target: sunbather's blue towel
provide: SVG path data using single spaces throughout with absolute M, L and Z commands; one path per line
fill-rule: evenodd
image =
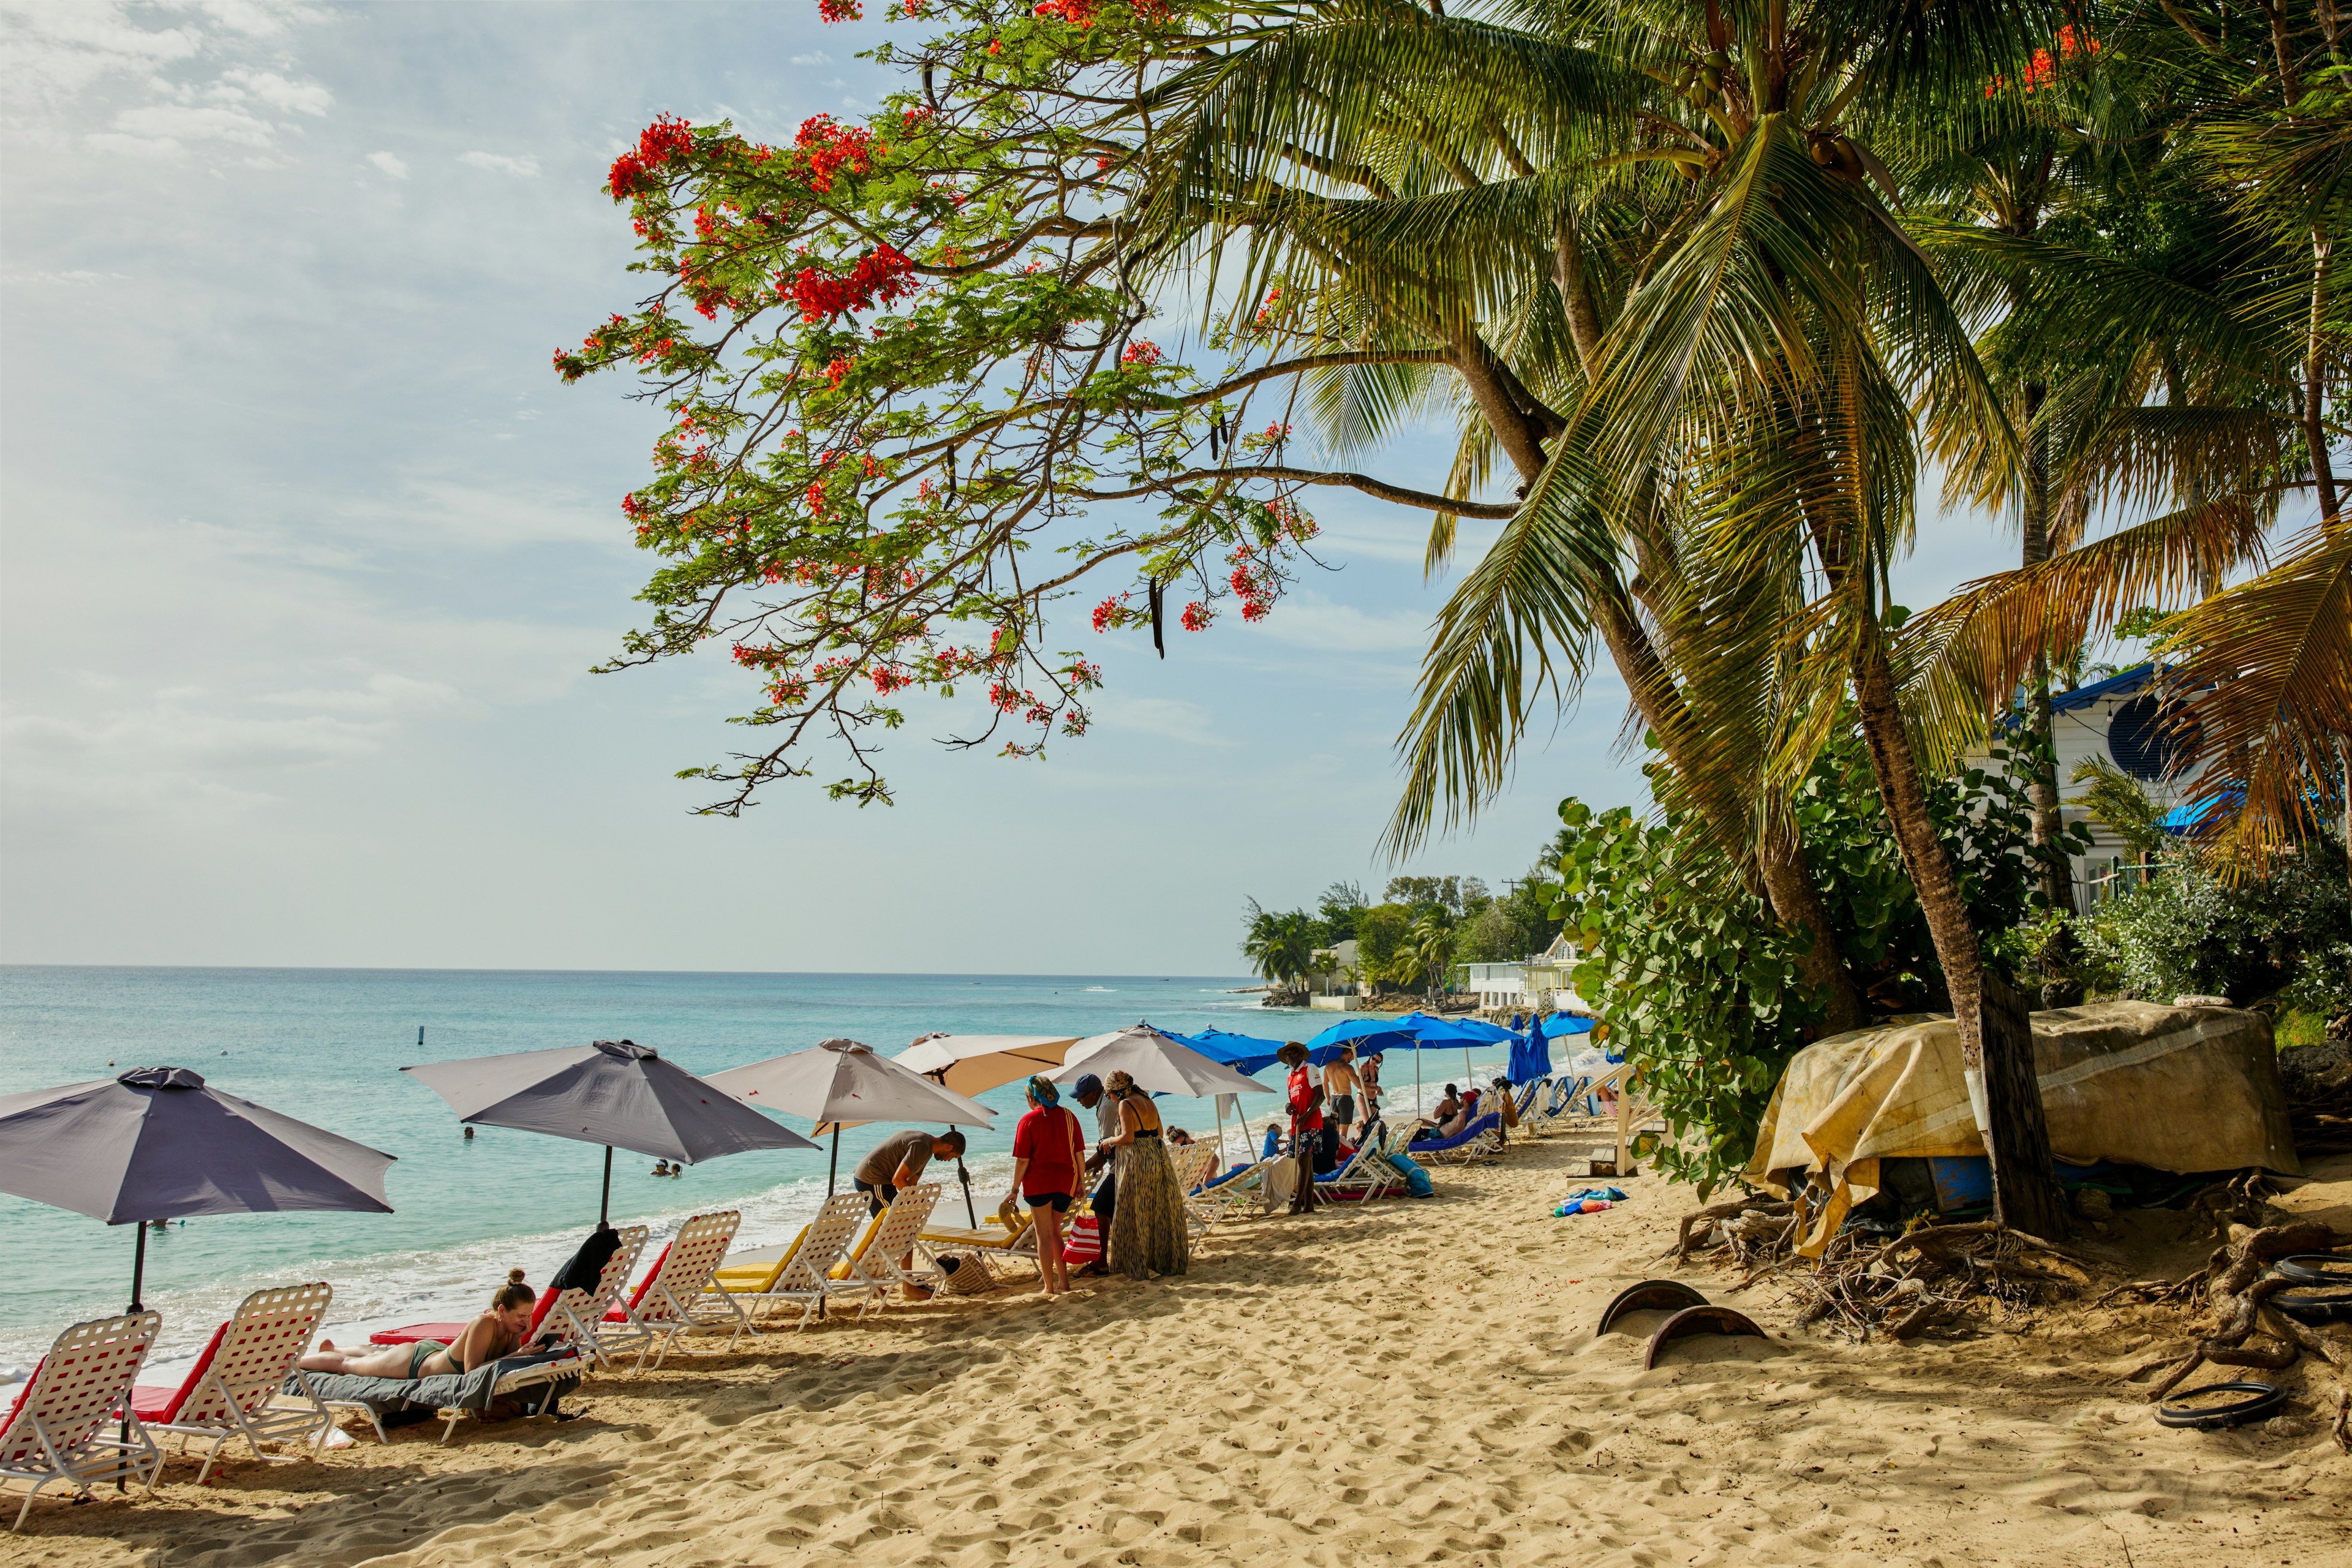
M 299 1397 L 305 1385 L 320 1398 L 363 1403 L 382 1415 L 398 1415 L 404 1410 L 420 1410 L 428 1415 L 437 1408 L 488 1409 L 497 1383 L 508 1373 L 577 1354 L 568 1351 L 515 1355 L 462 1373 L 410 1380 L 314 1373 L 297 1373 L 289 1376 L 283 1392 Z M 558 1380 L 552 1386 L 557 1396 L 572 1393 L 580 1383 L 576 1376 Z M 547 1395 L 547 1385 L 533 1385 L 525 1395 L 534 1407 Z
M 1404 1178 L 1409 1191 L 1413 1197 L 1429 1197 L 1433 1195 L 1433 1182 L 1427 1171 L 1403 1154 L 1388 1155 L 1389 1162 Z

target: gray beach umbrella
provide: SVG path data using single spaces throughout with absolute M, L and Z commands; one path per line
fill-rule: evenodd
M 835 1037 L 808 1049 L 714 1073 L 707 1081 L 748 1103 L 811 1119 L 820 1132 L 832 1131 L 833 1168 L 829 1171 L 828 1196 L 835 1184 L 840 1131 L 874 1121 L 920 1122 L 990 1127 L 996 1112 L 852 1040 Z
M 150 1067 L 67 1087 L 0 1097 L 0 1191 L 137 1229 L 131 1310 L 141 1310 L 146 1222 L 209 1215 L 326 1210 L 390 1213 L 383 1176 L 395 1157 L 209 1087 L 196 1071 L 174 1067 Z
M 445 1098 L 463 1122 L 533 1131 L 605 1146 L 600 1225 L 608 1219 L 613 1148 L 688 1163 L 761 1149 L 814 1149 L 818 1146 L 740 1102 L 725 1091 L 662 1058 L 655 1049 L 624 1039 L 574 1047 L 401 1068 Z

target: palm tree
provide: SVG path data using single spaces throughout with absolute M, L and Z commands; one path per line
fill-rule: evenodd
M 1250 899 L 1242 951 L 1261 975 L 1278 987 L 1298 980 L 1312 970 L 1321 936 L 1319 924 L 1302 911 L 1270 912 Z
M 1407 337 L 1440 351 L 1480 422 L 1456 464 L 1457 480 L 1475 479 L 1498 452 L 1522 478 L 1525 500 L 1445 609 L 1405 745 L 1411 777 L 1395 836 L 1402 841 L 1500 784 L 1530 700 L 1548 681 L 1573 689 L 1591 641 L 1604 643 L 1672 766 L 1666 783 L 1753 866 L 1783 919 L 1817 931 L 1796 892 L 1767 876 L 1803 868 L 1782 805 L 1846 689 L 1953 996 L 1968 1067 L 1985 1079 L 2001 1214 L 2036 1234 L 2063 1228 L 2020 1004 L 1996 987 L 1990 1031 L 1983 963 L 1949 856 L 1936 834 L 1890 649 L 1885 582 L 1910 529 L 1920 458 L 1909 401 L 1927 389 L 2013 447 L 2001 402 L 1929 263 L 1885 207 L 1895 183 L 1867 145 L 1873 135 L 1934 123 L 2004 71 L 2022 72 L 2047 21 L 2038 6 L 1788 4 L 1520 6 L 1518 32 L 1382 5 L 1333 8 L 1333 20 L 1204 64 L 1190 121 L 1173 126 L 1158 214 L 1217 237 L 1249 226 L 1255 265 L 1314 269 L 1344 331 Z M 1286 186 L 1276 171 L 1305 165 L 1364 193 L 1343 200 Z

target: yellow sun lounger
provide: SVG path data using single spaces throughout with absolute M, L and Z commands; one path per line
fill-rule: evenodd
M 803 1328 L 821 1306 L 831 1268 L 844 1256 L 865 1218 L 866 1198 L 855 1194 L 831 1197 L 814 1218 L 773 1263 L 741 1265 L 719 1271 L 713 1287 L 763 1314 L 783 1305 L 799 1305 Z

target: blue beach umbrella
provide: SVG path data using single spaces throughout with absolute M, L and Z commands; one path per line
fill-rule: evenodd
M 1414 1030 L 1421 1048 L 1457 1046 L 1464 1049 L 1465 1079 L 1471 1076 L 1470 1049 L 1475 1045 L 1517 1043 L 1520 1037 L 1508 1029 L 1471 1017 L 1444 1017 L 1416 1012 L 1398 1021 L 1398 1026 Z
M 1402 1050 L 1414 1052 L 1416 1111 L 1423 1098 L 1419 1053 L 1423 1043 L 1417 1032 L 1402 1021 L 1361 1018 L 1345 1021 L 1323 1031 L 1308 1041 L 1311 1060 L 1321 1062 L 1341 1044 L 1354 1045 L 1360 1056 Z
M 1189 1035 L 1178 1034 L 1175 1037 L 1187 1041 L 1204 1055 L 1251 1076 L 1274 1063 L 1284 1042 L 1212 1028 Z

